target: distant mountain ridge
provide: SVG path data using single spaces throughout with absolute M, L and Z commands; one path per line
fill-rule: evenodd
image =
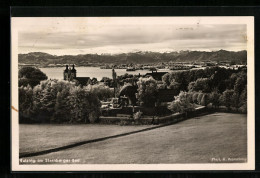
M 41 65 L 56 64 L 66 64 L 87 65 L 95 63 L 106 64 L 112 64 L 110 63 L 119 64 L 125 64 L 129 63 L 140 64 L 152 63 L 167 62 L 193 62 L 210 61 L 214 62 L 223 61 L 232 61 L 238 63 L 246 63 L 247 59 L 247 51 L 244 50 L 236 52 L 232 51 L 221 50 L 217 51 L 208 52 L 204 51 L 186 51 L 161 53 L 157 52 L 134 52 L 118 54 L 100 54 L 102 55 L 94 54 L 67 55 L 57 56 L 46 53 L 40 52 L 33 52 L 26 54 L 19 54 L 18 59 L 19 63 L 28 64 L 37 64 Z

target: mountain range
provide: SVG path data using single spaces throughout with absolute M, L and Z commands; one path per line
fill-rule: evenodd
M 28 64 L 42 65 L 55 64 L 74 64 L 78 65 L 101 64 L 127 64 L 131 63 L 136 64 L 146 64 L 150 63 L 171 62 L 194 62 L 209 61 L 214 62 L 225 61 L 239 63 L 246 63 L 247 59 L 247 51 L 244 50 L 236 52 L 232 51 L 221 50 L 217 51 L 208 52 L 204 51 L 191 51 L 169 52 L 162 53 L 156 52 L 136 52 L 116 54 L 91 54 L 69 55 L 63 55 L 59 56 L 41 52 L 32 52 L 25 54 L 19 54 L 18 59 L 19 63 Z

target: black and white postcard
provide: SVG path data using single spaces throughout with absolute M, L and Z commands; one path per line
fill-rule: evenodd
M 11 93 L 12 167 L 12 171 L 96 171 L 201 170 L 255 170 L 255 154 L 254 53 L 254 17 L 247 16 L 189 17 L 11 17 L 11 24 L 11 81 L 12 86 Z

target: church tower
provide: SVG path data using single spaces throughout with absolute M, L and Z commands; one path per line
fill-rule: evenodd
M 76 71 L 75 66 L 73 63 L 72 69 L 67 65 L 66 64 L 66 69 L 64 71 L 64 80 L 71 81 L 74 79 L 76 79 Z
M 76 72 L 75 65 L 73 64 L 71 72 L 71 78 L 74 79 L 76 78 Z

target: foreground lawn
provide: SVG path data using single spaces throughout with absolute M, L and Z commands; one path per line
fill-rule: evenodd
M 41 124 L 43 125 L 37 124 L 19 124 L 19 153 L 35 152 L 58 147 L 82 141 L 99 138 L 119 134 L 151 127 L 147 125 L 145 126 L 130 126 L 108 125 L 93 125 L 89 124 L 77 125 L 61 125 Z
M 79 159 L 77 163 L 92 164 L 104 164 L 117 163 L 126 164 L 133 163 L 137 164 L 176 163 L 216 163 L 217 161 L 212 160 L 213 158 L 217 159 L 230 158 L 233 160 L 226 160 L 226 162 L 244 162 L 232 159 L 241 158 L 243 159 L 247 158 L 247 150 L 246 115 L 222 113 L 216 113 L 206 116 L 198 117 L 181 122 L 177 124 L 164 127 L 144 132 L 94 143 L 87 144 L 69 149 L 44 155 L 33 157 L 30 158 L 35 159 L 65 159 Z M 61 138 L 66 139 L 67 135 L 71 135 L 70 130 L 67 130 Z M 128 127 L 119 127 L 118 128 L 128 129 Z M 101 126 L 105 128 L 112 126 Z M 79 133 L 80 136 L 85 135 Z M 48 140 L 45 144 L 49 144 Z M 38 139 L 36 137 L 34 141 Z M 56 140 L 60 142 L 57 138 Z

